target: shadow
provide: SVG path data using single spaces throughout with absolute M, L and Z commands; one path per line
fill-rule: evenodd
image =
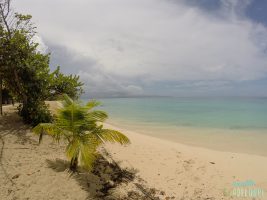
M 69 171 L 69 168 L 70 162 L 65 160 L 59 159 L 53 160 L 49 160 L 47 159 L 46 161 L 49 168 L 53 169 L 54 171 L 59 172 Z
M 93 168 L 90 172 L 80 167 L 76 173 L 69 170 L 70 163 L 68 161 L 60 159 L 52 160 L 46 160 L 48 167 L 58 173 L 63 172 L 69 173 L 70 178 L 74 179 L 78 183 L 80 187 L 88 193 L 87 199 L 106 200 L 121 200 L 119 199 L 128 200 L 155 200 L 160 199 L 155 195 L 157 191 L 153 188 L 148 188 L 142 179 L 136 175 L 137 170 L 133 169 L 122 169 L 119 165 L 120 163 L 112 159 L 108 152 L 103 152 L 98 157 L 94 163 Z M 15 111 L 17 107 L 8 107 L 13 112 L 7 112 L 2 116 L 0 116 L 0 167 L 10 182 L 15 186 L 15 182 L 13 182 L 2 163 L 2 159 L 4 152 L 5 140 L 5 136 L 9 135 L 13 135 L 18 138 L 15 142 L 23 145 L 27 143 L 34 145 L 38 145 L 38 141 L 31 138 L 30 134 L 26 134 L 31 131 L 31 127 L 24 124 L 22 120 Z M 117 190 L 124 190 L 124 196 L 115 194 Z
M 17 108 L 12 106 L 8 106 L 10 107 L 9 110 L 13 111 L 11 112 L 4 112 L 4 116 L 0 116 L 0 135 L 2 138 L 7 135 L 11 135 L 11 134 L 17 137 L 17 141 L 15 142 L 22 144 L 22 145 L 26 143 L 35 144 L 37 144 L 35 140 L 31 139 L 31 137 L 26 135 L 26 134 L 30 132 L 31 127 L 30 126 L 23 123 L 23 121 L 16 111 L 17 111 Z
M 145 181 L 136 175 L 138 171 L 134 169 L 122 169 L 119 165 L 119 163 L 111 159 L 113 161 L 109 161 L 110 159 L 100 155 L 94 163 L 93 169 L 89 172 L 82 168 L 79 168 L 77 172 L 73 172 L 69 170 L 70 162 L 65 160 L 60 159 L 52 160 L 46 160 L 48 167 L 57 172 L 65 172 L 69 173 L 70 178 L 72 178 L 78 183 L 80 187 L 88 193 L 87 199 L 106 200 L 159 200 L 158 195 L 161 191 L 146 186 Z M 115 191 L 120 188 L 124 189 L 125 196 L 118 196 Z M 131 187 L 127 187 L 127 185 L 131 185 Z
M 4 111 L 2 116 L 0 116 L 0 167 L 4 174 L 6 178 L 10 181 L 12 185 L 15 185 L 15 182 L 11 179 L 9 174 L 7 172 L 6 168 L 3 163 L 2 159 L 4 155 L 5 143 L 5 136 L 9 135 L 13 135 L 17 137 L 17 139 L 15 142 L 23 145 L 26 143 L 37 145 L 38 143 L 25 134 L 31 131 L 29 126 L 24 124 L 22 120 L 16 111 L 18 109 L 14 106 L 4 106 Z M 8 112 L 5 112 L 6 109 L 8 109 Z
M 65 172 L 69 173 L 70 177 L 76 180 L 80 187 L 84 190 L 88 192 L 88 199 L 107 200 L 115 200 L 121 199 L 128 200 L 145 200 L 150 199 L 154 200 L 159 199 L 152 194 L 155 189 L 147 188 L 144 184 L 136 183 L 136 176 L 137 170 L 133 169 L 121 169 L 117 162 L 110 162 L 104 157 L 100 155 L 95 162 L 92 170 L 89 172 L 81 168 L 77 169 L 79 171 L 74 173 L 69 170 L 69 162 L 61 159 L 51 160 L 47 160 L 47 166 L 57 172 Z M 121 198 L 115 195 L 114 196 L 114 191 L 118 188 L 123 185 L 124 186 L 132 183 L 133 187 L 126 192 L 127 195 Z
M 131 170 L 121 169 L 117 164 L 111 163 L 105 158 L 102 156 L 98 156 L 98 157 L 94 164 L 93 169 L 89 172 L 82 168 L 78 168 L 78 172 L 74 173 L 68 169 L 71 162 L 60 159 L 52 160 L 46 160 L 48 167 L 52 169 L 57 172 L 65 172 L 69 173 L 70 177 L 71 178 L 75 179 L 82 189 L 89 193 L 88 199 L 92 198 L 97 199 L 108 199 L 110 189 L 111 190 L 118 186 L 123 182 L 130 182 L 134 180 L 137 170 Z

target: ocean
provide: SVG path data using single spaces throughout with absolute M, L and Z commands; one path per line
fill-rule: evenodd
M 211 148 L 226 151 L 230 151 L 257 154 L 267 156 L 267 98 L 243 98 L 239 97 L 233 98 L 198 98 L 154 97 L 147 97 L 143 98 L 111 98 L 99 99 L 103 104 L 101 108 L 109 113 L 109 118 L 108 122 L 116 126 L 142 133 L 187 144 Z

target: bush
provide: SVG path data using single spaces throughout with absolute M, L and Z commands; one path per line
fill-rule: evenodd
M 53 121 L 52 115 L 51 114 L 49 110 L 47 105 L 43 102 L 28 102 L 28 103 L 22 106 L 21 104 L 19 107 L 19 115 L 23 118 L 24 122 L 32 125 L 35 126 L 40 123 L 49 123 Z

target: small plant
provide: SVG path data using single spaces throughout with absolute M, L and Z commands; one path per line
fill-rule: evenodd
M 34 133 L 39 135 L 39 144 L 42 140 L 43 133 L 45 133 L 51 136 L 57 141 L 63 140 L 67 141 L 66 154 L 70 162 L 70 170 L 77 171 L 78 163 L 82 166 L 90 170 L 94 161 L 97 155 L 97 147 L 105 142 L 117 142 L 121 144 L 126 144 L 130 143 L 129 139 L 125 135 L 120 132 L 113 130 L 108 129 L 104 129 L 102 123 L 108 118 L 107 114 L 103 111 L 93 109 L 101 104 L 95 100 L 90 101 L 84 106 L 79 103 L 74 101 L 66 95 L 64 95 L 63 107 L 59 109 L 58 114 L 55 119 L 53 123 L 41 123 L 33 129 Z

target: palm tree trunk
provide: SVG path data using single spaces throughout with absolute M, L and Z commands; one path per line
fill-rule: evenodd
M 77 171 L 78 163 L 78 157 L 76 156 L 71 159 L 70 168 L 71 171 L 76 172 Z

